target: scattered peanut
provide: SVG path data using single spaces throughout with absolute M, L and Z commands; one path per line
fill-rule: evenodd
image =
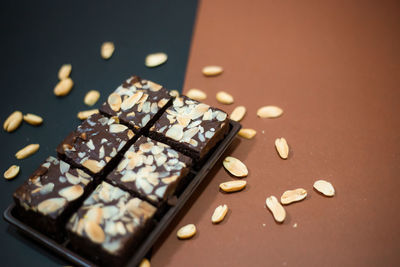
M 234 100 L 233 96 L 223 91 L 221 91 L 217 93 L 216 96 L 217 101 L 223 104 L 231 104 L 235 101 Z
M 23 116 L 22 112 L 18 111 L 14 111 L 5 121 L 3 125 L 3 129 L 8 132 L 12 132 L 16 130 L 21 124 L 23 120 Z
M 28 113 L 27 114 L 23 116 L 24 121 L 32 125 L 36 126 L 42 124 L 43 120 L 40 116 L 34 114 Z
M 289 147 L 285 138 L 281 137 L 282 138 L 277 138 L 275 141 L 275 145 L 277 152 L 278 150 L 279 156 L 283 159 L 287 159 L 288 157 L 289 151 Z
M 72 65 L 70 64 L 63 64 L 59 70 L 58 75 L 59 80 L 63 80 L 69 77 L 72 70 Z
M 35 153 L 36 153 L 40 146 L 38 145 L 40 144 L 31 144 L 27 146 L 18 151 L 15 155 L 17 159 L 23 159 L 28 157 Z
M 149 260 L 145 258 L 143 258 L 139 266 L 140 267 L 150 267 L 151 265 Z
M 231 119 L 238 122 L 242 120 L 246 113 L 246 108 L 243 106 L 239 106 L 235 108 L 232 112 L 230 116 L 230 120 Z
M 202 69 L 202 73 L 206 76 L 216 76 L 222 73 L 223 72 L 223 68 L 219 66 L 207 66 Z
M 91 116 L 91 115 L 99 113 L 99 110 L 97 109 L 94 109 L 90 110 L 82 111 L 78 112 L 77 116 L 80 120 L 84 120 Z
M 98 100 L 100 97 L 100 92 L 96 90 L 92 90 L 86 93 L 84 100 L 84 103 L 89 106 L 93 106 Z
M 229 156 L 225 158 L 223 162 L 223 165 L 227 171 L 228 171 L 233 175 L 237 177 L 244 177 L 248 175 L 248 169 L 239 159 Z
M 248 128 L 244 128 L 240 130 L 239 129 L 238 135 L 241 137 L 248 139 L 252 139 L 256 134 L 257 133 L 256 130 Z
M 155 53 L 147 55 L 145 61 L 145 65 L 150 68 L 159 66 L 159 65 L 163 64 L 167 61 L 168 57 L 166 53 L 160 52 L 159 53 Z
M 297 188 L 299 189 L 292 190 L 288 190 L 283 193 L 281 197 L 281 203 L 285 205 L 305 199 L 307 195 L 307 191 L 306 190 L 302 188 Z
M 108 59 L 113 55 L 115 48 L 115 47 L 113 42 L 104 42 L 101 47 L 101 56 L 102 58 L 107 60 Z
M 281 223 L 285 220 L 286 214 L 285 210 L 281 204 L 279 202 L 275 196 L 271 196 L 266 199 L 266 205 L 273 215 L 275 220 L 280 223 Z
M 8 168 L 10 169 L 7 169 L 4 173 L 4 178 L 10 180 L 8 179 L 12 179 L 14 178 L 19 174 L 20 168 L 20 167 L 16 165 L 13 165 Z
M 279 117 L 283 114 L 283 110 L 280 108 L 276 106 L 266 106 L 259 108 L 257 112 L 257 116 L 261 117 L 262 118 L 275 118 Z
M 58 82 L 54 89 L 54 94 L 57 96 L 64 96 L 69 94 L 72 89 L 74 85 L 74 83 L 71 78 L 67 78 Z
M 205 100 L 207 97 L 206 93 L 201 90 L 197 89 L 190 89 L 187 94 L 188 97 L 195 100 L 200 101 Z
M 196 226 L 193 224 L 189 224 L 180 228 L 177 232 L 177 237 L 180 239 L 188 239 L 192 237 L 196 234 Z
M 228 208 L 226 204 L 222 205 L 219 205 L 215 210 L 213 214 L 211 219 L 212 221 L 212 223 L 216 224 L 222 221 L 225 217 L 228 211 Z
M 247 182 L 243 180 L 233 180 L 235 181 L 230 181 L 222 183 L 219 186 L 221 189 L 222 190 L 226 192 L 234 192 L 242 190 L 245 186 L 246 187 Z
M 313 186 L 317 191 L 327 196 L 331 197 L 335 195 L 335 190 L 333 186 L 330 182 L 323 180 L 319 180 L 315 182 Z

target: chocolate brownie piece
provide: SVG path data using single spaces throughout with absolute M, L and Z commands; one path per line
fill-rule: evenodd
M 107 181 L 122 188 L 123 189 L 149 201 L 157 206 L 174 194 L 175 189 L 182 178 L 188 173 L 192 160 L 188 157 L 174 150 L 167 145 L 150 139 L 150 138 L 142 136 L 128 149 L 120 163 L 106 178 Z
M 13 197 L 16 204 L 18 216 L 28 225 L 57 240 L 61 240 L 63 236 L 65 224 L 70 215 L 74 212 L 81 202 L 82 198 L 92 189 L 93 178 L 82 170 L 72 168 L 68 163 L 49 156 L 44 163 L 14 192 Z
M 131 129 L 124 125 L 118 123 L 118 118 L 109 118 L 99 114 L 94 114 L 86 120 L 62 142 L 58 145 L 57 150 L 59 157 L 73 165 L 80 168 L 84 168 L 97 177 L 111 170 L 118 161 L 117 153 L 121 152 L 121 157 L 125 147 L 129 147 L 129 142 L 135 135 Z
M 134 252 L 135 247 L 139 244 L 142 239 L 151 225 L 151 220 L 156 210 L 156 208 L 147 202 L 131 196 L 128 192 L 104 182 L 102 182 L 88 198 L 84 202 L 77 212 L 73 214 L 66 227 L 68 231 L 70 239 L 70 243 L 73 249 L 102 265 L 113 266 L 119 266 L 125 262 Z
M 162 113 L 172 100 L 172 98 L 167 90 L 163 86 L 147 80 L 142 79 L 137 76 L 133 76 L 128 79 L 109 96 L 107 102 L 104 103 L 100 109 L 100 112 L 108 116 L 117 116 L 120 120 L 123 123 L 131 126 L 136 133 L 146 131 Z
M 151 138 L 168 144 L 173 148 L 192 157 L 197 161 L 202 159 L 224 136 L 229 131 L 229 125 L 226 113 L 218 109 L 191 99 L 185 96 L 180 96 L 175 99 L 172 104 L 160 118 L 156 121 L 155 125 L 151 127 L 149 135 Z

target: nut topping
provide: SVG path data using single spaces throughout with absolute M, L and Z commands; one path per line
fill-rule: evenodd
M 67 201 L 72 201 L 80 197 L 84 192 L 82 186 L 78 185 L 74 185 L 62 189 L 59 191 L 59 195 L 67 199 Z

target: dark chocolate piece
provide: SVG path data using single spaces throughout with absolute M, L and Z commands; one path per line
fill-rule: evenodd
M 175 99 L 172 104 L 150 130 L 150 137 L 161 142 L 166 143 L 175 149 L 190 156 L 196 160 L 202 159 L 224 136 L 229 130 L 229 126 L 226 113 L 216 108 L 213 108 L 203 103 L 196 101 L 185 96 L 182 96 Z
M 18 214 L 27 224 L 37 229 L 45 234 L 60 240 L 62 239 L 63 229 L 67 220 L 72 213 L 79 205 L 86 192 L 90 191 L 93 178 L 82 170 L 71 168 L 69 164 L 53 157 L 48 157 L 44 163 L 31 175 L 29 179 L 22 184 L 13 194 L 14 200 L 17 206 Z
M 174 150 L 167 145 L 150 139 L 150 138 L 142 136 L 128 149 L 120 163 L 106 178 L 107 181 L 143 198 L 158 206 L 165 200 L 174 194 L 176 187 L 182 178 L 188 173 L 192 160 L 188 157 Z
M 160 85 L 150 81 L 144 80 L 137 76 L 132 76 L 114 91 L 108 98 L 107 102 L 104 103 L 100 109 L 100 112 L 108 116 L 117 116 L 121 122 L 132 127 L 135 132 L 147 130 L 162 113 L 172 100 L 172 98 L 167 90 Z
M 88 257 L 103 265 L 115 266 L 119 266 L 129 257 L 133 254 L 133 250 L 139 243 L 147 231 L 151 224 L 151 220 L 154 215 L 156 208 L 147 202 L 130 196 L 128 192 L 104 182 L 102 182 L 96 189 L 84 202 L 82 207 L 72 216 L 67 225 L 67 229 L 70 235 L 70 242 L 73 248 Z
M 118 153 L 129 146 L 127 144 L 135 135 L 131 129 L 124 125 L 118 123 L 118 118 L 108 118 L 100 114 L 94 114 L 86 120 L 57 147 L 57 151 L 60 157 L 71 164 L 81 168 L 85 168 L 93 174 L 99 176 L 111 169 L 118 159 L 116 157 Z

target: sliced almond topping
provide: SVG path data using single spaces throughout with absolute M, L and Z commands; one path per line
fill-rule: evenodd
M 23 116 L 22 112 L 18 111 L 14 111 L 5 121 L 3 125 L 4 130 L 8 132 L 11 132 L 17 129 L 21 124 L 23 120 Z
M 95 207 L 90 208 L 85 215 L 85 219 L 89 221 L 92 221 L 98 224 L 100 224 L 102 220 L 103 216 L 103 212 L 104 213 L 102 208 L 98 207 L 95 206 Z M 105 219 L 106 218 L 109 218 L 105 216 L 107 214 L 104 214 Z M 108 209 L 103 209 L 106 210 Z
M 248 128 L 245 128 L 241 129 L 238 133 L 238 135 L 244 138 L 248 139 L 252 139 L 256 134 L 257 133 L 256 130 Z
M 172 125 L 172 126 L 166 133 L 166 137 L 168 137 L 174 140 L 179 141 L 182 139 L 183 135 L 183 127 L 181 125 L 175 124 L 176 125 Z
M 85 104 L 89 106 L 93 106 L 98 100 L 100 97 L 100 92 L 96 90 L 91 90 L 85 95 L 84 102 Z
M 223 72 L 223 68 L 220 66 L 207 66 L 202 69 L 202 73 L 206 76 L 216 76 L 222 73 Z
M 58 75 L 59 80 L 63 80 L 69 77 L 70 74 L 72 70 L 72 68 L 71 64 L 63 64 L 59 70 Z
M 116 93 L 112 93 L 108 98 L 108 103 L 112 110 L 116 112 L 120 111 L 122 100 L 120 95 Z
M 261 118 L 275 118 L 279 117 L 283 114 L 283 110 L 280 108 L 276 106 L 266 106 L 259 108 L 257 112 L 257 116 L 258 116 Z
M 149 259 L 143 258 L 139 266 L 140 267 L 150 267 L 151 265 L 150 266 L 150 261 L 148 260 Z
M 188 239 L 192 237 L 196 234 L 196 226 L 193 224 L 189 224 L 180 228 L 177 232 L 177 237 L 180 239 Z
M 244 177 L 248 175 L 248 169 L 239 159 L 232 157 L 229 156 L 225 158 L 223 162 L 223 165 L 227 171 L 228 171 L 233 175 L 237 177 Z
M 17 159 L 22 159 L 26 158 L 35 153 L 39 149 L 40 145 L 38 144 L 31 144 L 18 151 L 15 155 Z
M 179 97 L 180 94 L 179 93 L 177 90 L 172 90 L 169 92 L 170 96 L 175 97 Z
M 275 196 L 271 196 L 266 199 L 266 205 L 273 215 L 275 220 L 280 223 L 281 223 L 285 220 L 286 214 L 285 210 L 281 204 L 279 202 Z
M 207 97 L 206 93 L 201 90 L 197 89 L 190 89 L 187 93 L 187 97 L 188 97 L 195 100 L 200 101 L 205 100 Z
M 142 98 L 143 94 L 143 92 L 141 91 L 139 91 L 137 92 L 123 101 L 121 105 L 121 109 L 125 111 L 126 110 L 130 109 Z
M 67 201 L 63 198 L 51 198 L 41 202 L 38 206 L 38 211 L 45 215 L 55 212 L 61 208 L 66 205 Z
M 84 192 L 82 186 L 78 185 L 74 185 L 62 189 L 59 191 L 59 195 L 67 199 L 67 201 L 72 201 L 80 197 Z
M 58 82 L 54 89 L 54 94 L 57 96 L 65 96 L 69 94 L 72 89 L 74 85 L 74 83 L 71 78 L 67 78 Z
M 281 198 L 281 203 L 285 205 L 305 199 L 307 195 L 307 191 L 306 190 L 302 188 L 297 188 L 299 189 L 285 191 L 282 195 Z
M 96 223 L 92 221 L 87 221 L 86 220 L 84 229 L 87 235 L 92 242 L 97 243 L 103 243 L 105 240 L 105 235 L 103 229 Z
M 25 121 L 30 124 L 33 125 L 37 126 L 38 125 L 42 124 L 43 120 L 40 116 L 33 114 L 29 113 L 23 116 L 24 121 Z
M 225 217 L 228 211 L 228 208 L 226 204 L 225 204 L 217 207 L 214 212 L 211 219 L 212 221 L 212 223 L 216 224 L 222 221 Z
M 160 65 L 166 62 L 168 58 L 167 54 L 161 52 L 159 53 L 155 53 L 147 55 L 145 61 L 145 65 L 148 67 L 155 67 Z
M 94 173 L 97 173 L 101 171 L 103 167 L 100 165 L 98 161 L 89 159 L 85 161 L 81 164 L 89 170 Z
M 112 42 L 104 42 L 101 47 L 101 57 L 104 59 L 109 59 L 112 55 L 115 49 L 114 43 Z
M 275 145 L 277 152 L 278 150 L 279 156 L 283 159 L 287 159 L 289 154 L 289 147 L 285 138 L 281 137 L 282 138 L 277 138 L 275 141 Z
M 238 122 L 242 120 L 246 113 L 246 108 L 243 106 L 239 106 L 237 107 L 233 110 L 233 111 L 230 116 L 230 120 L 231 119 Z
M 217 93 L 216 96 L 217 101 L 223 104 L 232 104 L 234 101 L 233 96 L 223 91 L 221 91 Z
M 91 115 L 99 113 L 99 110 L 97 109 L 93 109 L 91 110 L 87 110 L 78 112 L 77 116 L 80 120 L 84 120 L 91 116 Z
M 7 179 L 12 179 L 16 177 L 19 173 L 20 169 L 20 167 L 16 165 L 13 165 L 8 168 L 10 169 L 7 169 L 4 173 L 4 178 Z
M 151 81 L 149 81 L 147 82 L 150 87 L 150 90 L 153 91 L 159 91 L 162 87 L 162 85 L 156 83 Z
M 226 192 L 234 192 L 242 190 L 245 186 L 246 186 L 247 182 L 243 180 L 236 180 L 234 181 L 230 181 L 222 183 L 219 186 L 221 189 L 222 190 Z
M 110 127 L 109 132 L 112 133 L 119 133 L 124 131 L 128 129 L 128 127 L 124 125 L 120 124 L 111 124 Z
M 315 182 L 313 186 L 317 191 L 327 196 L 331 197 L 335 195 L 335 190 L 333 186 L 330 182 L 323 180 L 319 180 Z

